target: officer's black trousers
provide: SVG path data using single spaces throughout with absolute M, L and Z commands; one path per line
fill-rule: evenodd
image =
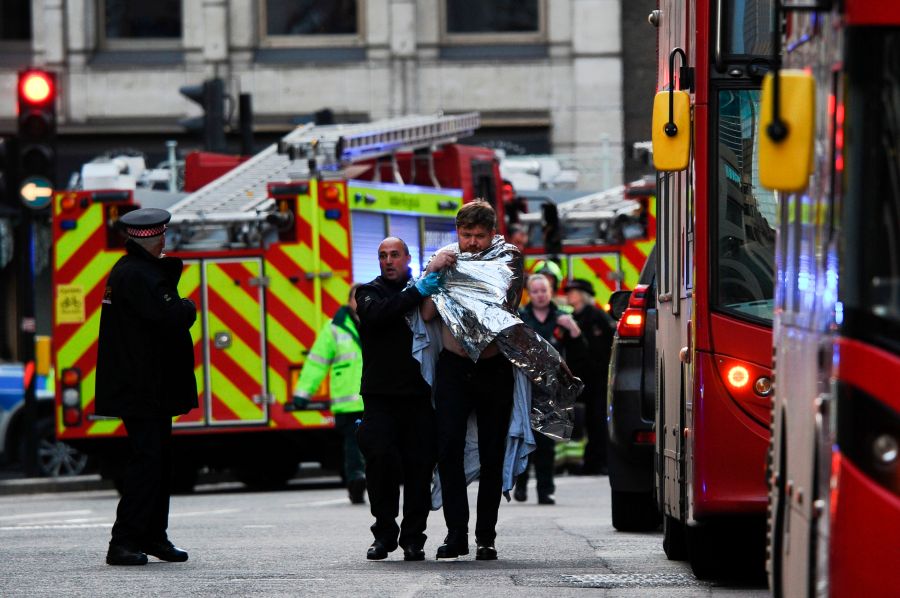
M 534 436 L 537 448 L 529 455 L 529 466 L 516 480 L 516 490 L 526 491 L 529 477 L 529 469 L 533 464 L 537 483 L 537 494 L 540 499 L 555 493 L 554 473 L 555 461 L 555 440 L 535 431 Z
M 585 448 L 583 466 L 583 473 L 594 475 L 607 472 L 607 453 L 608 433 L 606 417 L 607 395 L 607 389 L 606 384 L 596 386 L 586 387 L 584 391 L 586 410 L 586 419 L 585 424 L 588 440 Z
M 116 521 L 112 529 L 111 543 L 137 550 L 146 543 L 167 540 L 167 528 L 169 508 L 171 472 L 171 441 L 172 417 L 123 417 L 130 449 L 130 459 L 127 466 L 122 493 L 117 510 Z
M 514 381 L 511 363 L 501 355 L 473 362 L 469 359 L 445 350 L 440 355 L 436 370 L 435 406 L 438 423 L 438 463 L 445 519 L 450 535 L 465 534 L 468 528 L 469 512 L 464 465 L 464 454 L 468 418 L 474 409 L 477 420 L 480 469 L 477 501 L 476 540 L 489 544 L 496 538 L 496 524 L 501 496 L 504 458 L 513 398 Z
M 360 448 L 365 459 L 366 482 L 371 512 L 375 519 L 371 529 L 375 539 L 384 543 L 387 549 L 392 550 L 398 546 L 423 546 L 427 537 L 425 533 L 427 517 L 431 507 L 431 481 L 435 464 L 435 416 L 428 393 L 415 397 L 404 397 L 364 394 L 364 417 L 357 433 Z M 403 483 L 403 520 L 398 528 L 396 521 L 399 511 L 400 487 Z
M 347 484 L 356 480 L 365 479 L 365 466 L 364 459 L 361 453 L 356 435 L 359 420 L 363 418 L 363 412 L 335 413 L 335 429 L 339 431 L 343 438 L 343 464 L 345 480 Z

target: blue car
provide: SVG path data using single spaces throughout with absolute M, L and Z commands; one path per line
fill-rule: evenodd
M 53 413 L 54 393 L 52 386 L 52 377 L 38 376 L 36 381 L 37 417 L 36 429 L 38 438 L 37 455 L 38 470 L 40 475 L 49 477 L 79 475 L 86 472 L 88 464 L 88 457 L 56 438 Z M 25 448 L 25 438 L 23 365 L 16 363 L 0 364 L 0 464 L 10 464 L 22 461 Z

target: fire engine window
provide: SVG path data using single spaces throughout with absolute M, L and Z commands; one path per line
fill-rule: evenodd
M 503 33 L 536 32 L 540 31 L 540 13 L 538 0 L 446 0 L 446 23 L 447 33 Z
M 411 257 L 410 266 L 413 276 L 418 276 L 421 271 L 422 265 L 422 259 L 420 227 L 420 218 L 415 216 L 392 215 L 389 216 L 389 234 L 399 238 L 407 243 Z
M 24 2 L 21 0 L 0 0 L 0 41 L 10 41 L 29 40 L 31 37 L 31 2 Z
M 351 211 L 352 263 L 354 282 L 368 283 L 380 274 L 378 259 L 378 246 L 387 235 L 386 230 L 385 214 L 356 211 Z
M 270 36 L 333 35 L 355 35 L 359 32 L 358 11 L 358 0 L 294 0 L 289 2 L 284 0 L 267 0 L 263 3 L 265 30 L 265 35 Z
M 176 39 L 182 36 L 182 0 L 157 0 L 153 2 L 147 2 L 143 0 L 101 0 L 101 15 L 104 21 L 103 28 L 106 40 L 159 39 Z

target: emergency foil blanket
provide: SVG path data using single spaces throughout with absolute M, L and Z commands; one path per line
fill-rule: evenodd
M 511 363 L 525 373 L 532 384 L 532 400 L 530 412 L 531 429 L 560 440 L 571 438 L 574 403 L 584 384 L 568 370 L 557 350 L 533 330 L 525 325 L 519 317 L 516 309 L 524 284 L 522 255 L 515 246 L 505 243 L 502 236 L 496 234 L 489 248 L 479 253 L 461 253 L 457 243 L 446 246 L 457 254 L 457 265 L 444 271 L 439 291 L 431 297 L 443 322 L 474 362 L 491 342 L 496 340 L 498 348 Z

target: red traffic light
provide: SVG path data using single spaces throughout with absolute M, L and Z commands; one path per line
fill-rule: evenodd
M 30 104 L 42 104 L 52 100 L 54 92 L 54 84 L 52 76 L 48 73 L 43 71 L 28 71 L 21 74 L 19 80 L 19 94 L 21 99 Z

